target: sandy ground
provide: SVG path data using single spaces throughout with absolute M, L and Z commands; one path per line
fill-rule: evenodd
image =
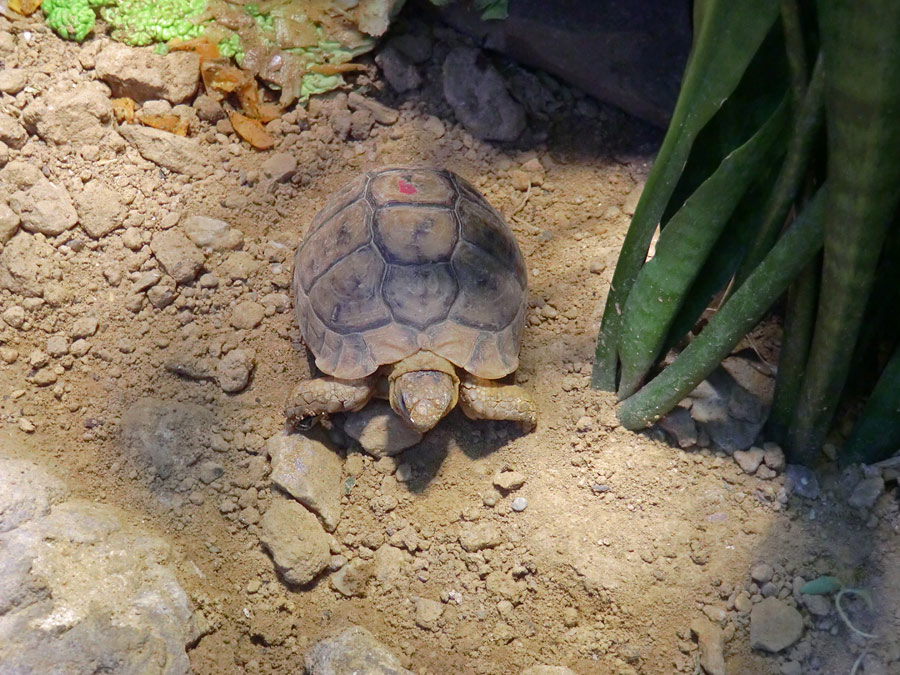
M 577 673 L 698 673 L 699 649 L 690 624 L 702 616 L 721 629 L 729 673 L 848 673 L 866 641 L 854 637 L 828 604 L 817 617 L 798 599 L 796 579 L 830 574 L 873 594 L 875 612 L 848 600 L 854 621 L 880 635 L 859 673 L 900 672 L 896 488 L 892 484 L 871 510 L 848 507 L 846 478 L 825 479 L 819 500 L 778 499 L 783 480 L 746 475 L 729 456 L 710 448 L 688 452 L 669 446 L 659 433 L 635 434 L 616 426 L 613 396 L 588 388 L 593 345 L 619 246 L 661 135 L 547 78 L 539 79 L 545 96 L 518 145 L 479 142 L 456 123 L 440 92 L 440 59 L 454 35 L 440 32 L 420 89 L 398 97 L 372 71 L 360 80 L 366 92 L 399 112 L 398 121 L 346 137 L 346 98 L 336 97 L 275 123 L 276 149 L 256 152 L 221 125 L 195 119 L 191 136 L 204 169 L 192 177 L 146 160 L 100 115 L 88 125 L 99 136 L 58 139 L 24 124 L 24 109 L 57 86 L 76 91 L 97 79 L 93 60 L 106 41 L 102 36 L 81 46 L 62 42 L 36 22 L 13 25 L 0 19 L 0 57 L 5 68 L 25 71 L 28 86 L 0 97 L 0 108 L 29 131 L 19 148 L 8 142 L 3 165 L 25 162 L 69 193 L 83 219 L 84 202 L 112 192 L 115 229 L 93 237 L 78 224 L 54 236 L 20 230 L 4 247 L 23 244 L 23 271 L 0 291 L 0 313 L 19 307 L 0 328 L 0 446 L 7 455 L 30 458 L 59 472 L 78 495 L 124 508 L 135 523 L 172 542 L 175 571 L 205 621 L 205 634 L 188 652 L 196 673 L 298 672 L 311 644 L 351 624 L 367 627 L 416 673 L 517 673 L 534 664 L 565 665 Z M 293 384 L 310 369 L 284 295 L 288 292 L 292 251 L 312 217 L 335 189 L 368 168 L 413 164 L 444 166 L 471 180 L 508 219 L 527 257 L 530 301 L 518 379 L 533 392 L 539 407 L 539 428 L 526 436 L 504 423 L 473 422 L 454 412 L 415 447 L 393 459 L 374 460 L 354 446 L 333 448 L 344 459 L 342 514 L 330 547 L 348 562 L 376 560 L 376 573 L 357 598 L 336 592 L 327 570 L 308 586 L 290 587 L 280 578 L 259 539 L 259 519 L 275 498 L 267 477 L 266 440 L 283 429 L 282 406 Z M 141 397 L 208 409 L 214 433 L 195 461 L 163 480 L 122 441 L 123 414 Z M 198 214 L 223 220 L 244 235 L 240 250 L 204 251 L 201 274 L 214 274 L 219 283 L 174 283 L 150 245 L 154 234 L 181 229 L 186 217 Z M 750 609 L 765 593 L 801 609 L 804 637 L 776 656 L 750 648 Z M 227 394 L 214 378 L 184 378 L 166 365 L 215 363 L 235 349 L 247 350 L 255 364 L 247 388 Z M 262 164 L 276 152 L 294 156 L 297 167 L 284 182 L 268 182 Z M 523 473 L 524 485 L 507 493 L 494 491 L 491 479 L 503 469 Z M 477 526 L 500 535 L 481 550 L 466 550 L 459 541 Z M 0 184 L 0 205 L 11 201 L 13 177 Z M 770 579 L 753 581 L 751 568 L 770 565 Z M 266 309 L 258 321 L 245 315 L 247 301 Z M 421 597 L 440 604 L 436 611 L 417 614 Z M 110 190 L 78 200 L 94 182 Z M 525 511 L 510 510 L 515 497 L 527 499 Z M 96 327 L 75 324 L 85 317 L 96 319 Z

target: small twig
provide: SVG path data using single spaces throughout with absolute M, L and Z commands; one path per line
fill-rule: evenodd
M 510 216 L 510 218 L 514 218 L 516 214 L 517 214 L 524 208 L 528 201 L 530 197 L 531 191 L 531 186 L 530 181 L 524 198 L 517 208 L 516 207 Z

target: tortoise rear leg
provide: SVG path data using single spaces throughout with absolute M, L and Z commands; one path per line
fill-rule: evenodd
M 504 384 L 493 380 L 488 380 L 466 373 L 460 382 L 459 395 L 459 404 L 465 415 L 472 419 L 506 420 L 519 422 L 525 431 L 531 431 L 536 426 L 537 414 L 537 407 L 529 392 L 519 385 Z
M 351 380 L 344 380 L 327 376 L 302 381 L 294 390 L 285 406 L 285 414 L 289 423 L 294 427 L 307 419 L 313 417 L 344 412 L 357 411 L 366 405 L 375 392 L 375 378 L 371 377 Z

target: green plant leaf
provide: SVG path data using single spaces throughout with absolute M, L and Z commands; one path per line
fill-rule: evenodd
M 781 155 L 788 126 L 789 101 L 785 94 L 781 103 L 766 123 L 745 143 L 727 156 L 716 171 L 691 195 L 662 232 L 657 243 L 656 255 L 641 268 L 624 308 L 622 323 L 622 338 L 619 350 L 622 366 L 619 396 L 624 399 L 634 392 L 658 356 L 688 290 L 700 272 L 710 252 L 751 182 Z
M 737 86 L 759 47 L 779 16 L 778 0 L 706 0 L 694 9 L 698 24 L 695 28 L 695 40 L 669 128 L 634 215 L 619 257 L 605 308 L 595 354 L 592 387 L 615 390 L 621 325 L 621 312 L 639 271 L 645 260 L 651 239 L 685 166 L 695 138 Z

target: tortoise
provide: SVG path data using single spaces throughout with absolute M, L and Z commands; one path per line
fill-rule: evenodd
M 526 265 L 514 236 L 502 217 L 470 183 L 448 170 L 418 168 L 385 168 L 367 172 L 340 188 L 316 216 L 295 254 L 292 290 L 296 318 L 305 342 L 324 376 L 302 381 L 293 392 L 284 412 L 294 427 L 331 414 L 361 410 L 372 397 L 388 398 L 392 408 L 408 425 L 424 434 L 458 404 L 468 418 L 516 421 L 527 431 L 536 425 L 536 404 L 525 389 L 509 381 L 517 366 L 527 298 Z

